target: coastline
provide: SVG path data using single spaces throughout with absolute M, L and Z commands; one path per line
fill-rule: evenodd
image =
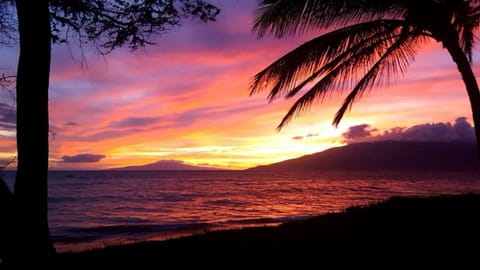
M 348 260 L 339 260 L 335 258 L 363 258 L 356 264 L 377 265 L 386 260 L 392 267 L 394 263 L 402 265 L 416 261 L 436 266 L 443 262 L 458 263 L 458 268 L 462 265 L 479 266 L 477 245 L 480 241 L 480 194 L 465 194 L 461 195 L 445 195 L 425 197 L 393 197 L 387 200 L 365 206 L 356 206 L 348 208 L 344 212 L 326 214 L 303 220 L 293 221 L 274 227 L 255 227 L 239 229 L 213 231 L 202 234 L 161 241 L 150 241 L 109 247 L 77 253 L 63 253 L 58 255 L 58 266 L 63 268 L 72 267 L 88 267 L 101 265 L 146 267 L 154 265 L 174 265 L 174 268 L 191 266 L 193 262 L 196 268 L 207 267 L 211 269 L 238 268 L 270 268 L 288 265 L 305 266 L 319 263 L 340 265 L 347 265 Z M 231 265 L 224 265 L 226 260 Z
M 171 225 L 151 225 L 151 229 L 146 225 L 139 225 L 139 228 L 131 228 L 134 230 L 142 229 L 147 230 L 142 234 L 136 232 L 136 236 L 131 236 L 127 238 L 122 238 L 115 234 L 110 238 L 102 240 L 104 241 L 81 242 L 77 239 L 68 239 L 66 242 L 64 238 L 60 240 L 58 236 L 54 236 L 55 246 L 57 253 L 77 253 L 96 249 L 100 249 L 113 246 L 133 244 L 141 242 L 158 241 L 164 241 L 186 237 L 204 234 L 209 232 L 229 230 L 238 230 L 253 227 L 272 227 L 294 220 L 304 219 L 308 217 L 300 217 L 296 218 L 290 218 L 283 222 L 279 220 L 268 219 L 253 221 L 248 223 L 240 222 L 233 224 L 187 224 L 184 229 L 166 230 L 155 230 L 159 227 Z M 127 228 L 122 229 L 123 233 L 121 234 L 126 234 L 129 227 L 128 225 Z M 119 229 L 117 227 L 113 227 L 114 231 Z

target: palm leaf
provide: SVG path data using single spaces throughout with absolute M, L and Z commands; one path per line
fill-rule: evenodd
M 455 15 L 453 23 L 457 32 L 459 35 L 459 42 L 461 47 L 464 52 L 468 57 L 471 62 L 472 58 L 472 52 L 475 41 L 475 33 L 478 32 L 480 16 L 480 7 L 472 9 L 465 8 L 459 10 Z
M 346 59 L 339 65 L 325 76 L 300 98 L 297 100 L 282 120 L 277 129 L 281 129 L 297 115 L 303 112 L 317 101 L 321 103 L 335 90 L 349 87 L 353 84 L 355 88 L 346 100 L 344 104 L 348 108 L 359 95 L 365 90 L 382 84 L 383 83 L 388 84 L 392 78 L 404 73 L 408 65 L 412 60 L 417 48 L 416 44 L 420 44 L 424 41 L 424 37 L 419 37 L 415 40 L 411 40 L 412 44 L 400 41 L 407 38 L 396 34 L 392 39 L 377 43 L 367 47 Z M 355 79 L 353 75 L 359 70 L 363 70 L 365 74 L 359 82 L 355 83 Z M 418 36 L 417 32 L 408 34 Z M 380 59 L 377 55 L 383 55 Z M 403 36 L 408 36 L 404 33 Z
M 338 126 L 346 111 L 350 109 L 354 102 L 368 89 L 385 84 L 390 83 L 390 76 L 398 76 L 398 74 L 404 74 L 410 63 L 414 61 L 419 45 L 424 43 L 425 37 L 411 34 L 403 36 L 386 51 L 363 77 L 347 97 L 340 108 L 337 112 L 333 121 L 333 125 Z
M 354 0 L 319 0 L 315 1 L 309 0 L 269 0 L 260 2 L 259 7 L 256 11 L 253 28 L 261 38 L 267 34 L 272 34 L 277 37 L 282 37 L 288 35 L 300 34 L 308 30 L 316 30 L 326 29 L 332 26 L 342 27 L 346 26 L 352 22 L 360 22 L 380 19 L 381 18 L 398 18 L 405 12 L 405 8 L 401 5 L 396 4 L 399 1 L 377 0 L 362 1 Z
M 272 100 L 288 91 L 288 96 L 292 96 L 307 84 L 318 77 L 327 73 L 333 68 L 342 60 L 353 54 L 357 54 L 363 47 L 382 39 L 389 39 L 394 33 L 404 22 L 396 20 L 380 20 L 353 25 L 339 30 L 328 33 L 305 43 L 279 59 L 263 70 L 254 76 L 251 86 L 251 94 L 264 90 L 270 90 L 269 99 Z

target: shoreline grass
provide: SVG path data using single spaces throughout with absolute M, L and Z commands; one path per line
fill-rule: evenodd
M 387 269 L 399 266 L 420 265 L 429 266 L 454 265 L 456 269 L 466 267 L 479 270 L 480 262 L 480 194 L 465 194 L 461 195 L 445 195 L 426 197 L 393 197 L 384 201 L 363 206 L 351 207 L 342 212 L 327 214 L 303 220 L 287 222 L 276 227 L 258 227 L 208 232 L 203 234 L 162 241 L 143 242 L 109 247 L 77 253 L 58 254 L 57 263 L 61 268 L 103 266 L 116 267 L 131 266 L 136 268 L 154 268 L 180 269 L 187 268 L 212 269 L 268 269 L 288 266 L 318 268 L 323 265 L 348 266 L 383 266 Z

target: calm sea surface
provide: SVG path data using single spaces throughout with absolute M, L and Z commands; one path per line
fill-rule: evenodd
M 341 211 L 347 207 L 382 200 L 395 195 L 410 196 L 439 194 L 480 193 L 480 173 L 345 173 L 311 174 L 294 173 L 289 174 L 230 171 L 167 172 L 63 171 L 50 172 L 49 181 L 49 222 L 57 250 L 63 252 L 145 240 L 163 239 L 213 230 L 255 226 L 275 225 L 288 220 L 303 218 L 329 212 Z M 11 186 L 15 174 L 11 172 L 3 172 L 3 176 Z

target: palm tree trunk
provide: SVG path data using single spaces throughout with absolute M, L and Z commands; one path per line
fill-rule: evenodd
M 48 96 L 51 48 L 51 38 L 50 17 L 48 0 L 16 0 L 20 45 L 20 52 L 17 73 L 16 95 L 17 99 L 17 153 L 18 163 L 14 194 L 17 208 L 18 228 L 17 244 L 20 252 L 20 263 L 32 263 L 31 258 L 35 258 L 35 264 L 48 262 L 55 252 L 48 228 L 47 209 L 48 146 L 48 134 L 49 130 L 48 109 Z M 40 258 L 39 262 L 36 258 Z
M 480 92 L 479 87 L 469 61 L 463 50 L 459 47 L 458 42 L 442 42 L 450 54 L 453 60 L 456 64 L 458 69 L 462 76 L 463 81 L 466 87 L 471 107 L 476 137 L 478 153 L 480 159 Z

